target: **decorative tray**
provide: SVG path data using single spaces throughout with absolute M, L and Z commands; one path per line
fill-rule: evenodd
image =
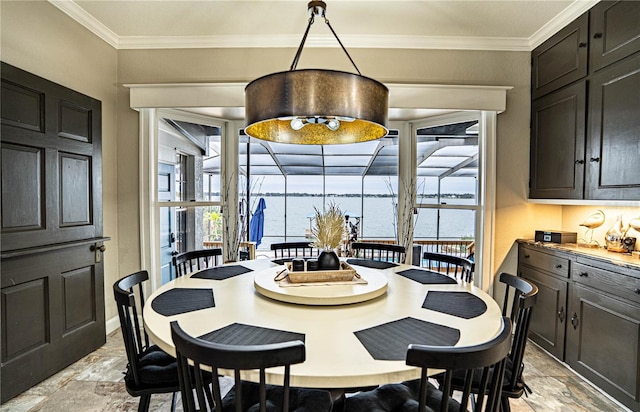
M 291 283 L 331 282 L 338 282 L 351 281 L 354 277 L 358 278 L 360 277 L 352 267 L 347 262 L 340 262 L 340 270 L 328 270 L 306 271 L 292 271 L 292 262 L 286 262 L 285 265 L 288 271 L 288 278 Z

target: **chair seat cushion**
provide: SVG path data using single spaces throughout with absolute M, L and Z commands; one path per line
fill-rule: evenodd
M 419 400 L 420 380 L 416 380 L 395 384 L 389 384 L 383 385 L 371 391 L 359 392 L 351 396 L 345 397 L 342 401 L 343 405 L 334 404 L 334 411 L 355 412 L 418 412 Z M 433 384 L 427 382 L 427 391 L 426 412 L 433 412 L 439 411 L 442 398 L 442 392 L 437 389 Z M 454 411 L 458 411 L 460 407 L 459 403 L 452 399 L 449 399 L 449 410 Z
M 179 386 L 176 359 L 160 349 L 157 345 L 152 345 L 139 357 L 139 374 L 141 385 L 162 386 Z M 135 380 L 129 364 L 127 370 L 125 377 L 125 381 L 129 384 L 133 384 Z
M 295 388 L 290 388 L 290 392 L 289 411 L 296 412 L 327 412 L 331 411 L 332 403 L 330 392 L 324 390 Z M 241 388 L 243 412 L 256 412 L 260 410 L 259 385 L 255 383 L 242 381 Z M 274 385 L 267 385 L 267 401 L 266 410 L 270 412 L 282 411 L 283 387 Z M 235 388 L 232 388 L 223 399 L 222 404 L 222 412 L 235 412 L 235 405 L 236 401 L 235 392 Z

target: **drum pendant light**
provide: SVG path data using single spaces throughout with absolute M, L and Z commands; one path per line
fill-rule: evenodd
M 384 137 L 388 132 L 387 126 L 388 112 L 388 88 L 376 80 L 361 75 L 355 64 L 325 16 L 326 4 L 322 1 L 310 1 L 308 5 L 310 16 L 308 25 L 289 71 L 270 74 L 254 80 L 245 87 L 246 134 L 259 139 L 281 143 L 304 144 L 331 144 L 354 143 L 378 139 Z M 311 26 L 315 17 L 322 17 L 356 70 L 358 74 L 333 70 L 313 69 L 295 70 Z

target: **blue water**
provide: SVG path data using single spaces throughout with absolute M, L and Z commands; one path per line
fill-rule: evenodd
M 323 197 L 301 197 L 289 196 L 285 216 L 285 196 L 263 196 L 267 206 L 264 212 L 264 237 L 258 250 L 269 250 L 271 243 L 284 242 L 285 224 L 286 218 L 286 241 L 298 241 L 305 240 L 305 229 L 310 230 L 310 218 L 315 215 L 314 206 L 322 210 Z M 371 197 L 365 197 L 364 201 L 358 197 L 348 197 L 336 196 L 327 198 L 327 202 L 334 201 L 344 213 L 355 214 L 362 216 L 360 225 L 361 233 L 360 239 L 395 239 L 393 204 L 393 198 Z M 441 239 L 456 239 L 474 237 L 475 219 L 475 212 L 467 210 L 454 210 L 449 209 L 440 211 L 440 226 L 439 230 Z M 414 239 L 435 239 L 438 231 L 438 211 L 434 209 L 420 209 L 417 216 L 414 234 Z M 458 199 L 455 203 L 462 204 L 472 204 L 474 200 Z M 252 212 L 257 203 L 252 201 Z M 350 222 L 355 223 L 353 217 Z

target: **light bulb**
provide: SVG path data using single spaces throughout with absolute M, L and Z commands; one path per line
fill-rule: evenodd
M 291 120 L 291 128 L 295 130 L 299 130 L 303 128 L 306 124 L 306 123 L 303 119 L 299 118 L 295 118 Z
M 335 131 L 340 127 L 340 121 L 334 118 L 332 118 L 327 120 L 326 125 L 330 130 Z

